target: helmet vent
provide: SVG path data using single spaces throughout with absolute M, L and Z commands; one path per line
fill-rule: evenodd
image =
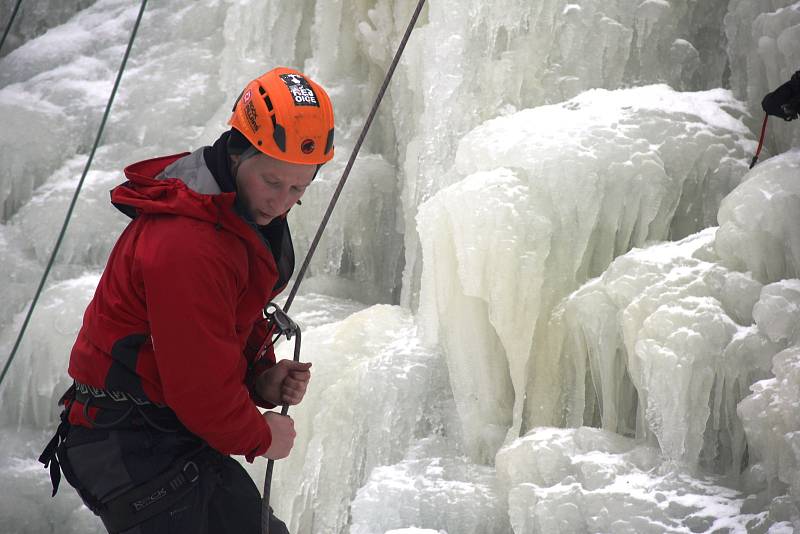
M 286 133 L 284 129 L 281 125 L 276 125 L 275 129 L 273 133 L 273 138 L 277 146 L 282 152 L 286 152 Z
M 273 105 L 269 96 L 265 96 L 265 101 L 268 111 L 272 112 L 273 110 Z
M 333 148 L 334 134 L 334 130 L 335 129 L 331 128 L 328 133 L 325 150 L 324 153 L 327 154 Z

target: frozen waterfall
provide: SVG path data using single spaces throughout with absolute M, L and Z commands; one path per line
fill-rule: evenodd
M 427 4 L 291 313 L 304 326 L 304 358 L 314 362 L 310 392 L 292 415 L 299 435 L 291 457 L 276 463 L 272 505 L 294 533 L 454 534 L 800 532 L 800 141 L 800 124 L 772 120 L 760 164 L 748 171 L 762 117 L 760 99 L 800 68 L 800 1 L 777 0 L 432 0 Z M 53 271 L 1 392 L 0 533 L 101 533 L 102 526 L 68 486 L 51 499 L 48 474 L 35 459 L 59 419 L 55 402 L 70 382 L 66 372 L 69 351 L 111 247 L 127 222 L 107 200 L 129 162 L 209 145 L 224 128 L 232 103 L 245 82 L 277 64 L 300 68 L 328 88 L 337 114 L 336 155 L 289 217 L 298 257 L 306 252 L 416 0 L 275 1 L 271 0 L 166 0 L 149 3 L 114 108 Z M 0 57 L 0 360 L 4 365 L 50 254 L 95 134 L 139 5 L 129 0 L 25 1 Z M 246 467 L 260 486 L 267 461 L 257 461 Z M 0 0 L 0 23 L 5 23 L 15 1 Z

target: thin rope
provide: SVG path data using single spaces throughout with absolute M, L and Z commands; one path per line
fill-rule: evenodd
M 322 221 L 312 242 L 285 304 L 283 310 L 288 312 L 304 276 L 330 217 L 349 175 L 359 151 L 373 120 L 409 38 L 426 0 L 420 0 L 417 6 L 385 77 L 383 83 L 375 100 L 348 161 L 346 167 L 324 215 Z
M 384 79 L 381 87 L 366 120 L 338 184 L 298 274 L 283 309 L 284 313 L 288 311 L 295 297 L 326 226 L 346 182 L 361 147 L 389 84 L 425 2 L 425 0 L 419 0 L 417 5 Z M 269 504 L 271 483 L 274 461 L 270 459 L 267 465 L 262 502 L 262 534 L 269 534 L 269 518 L 272 512 Z M 299 361 L 299 331 L 296 346 L 295 361 Z M 284 405 L 281 412 L 282 416 L 288 414 L 288 405 Z
M 5 377 L 16 354 L 35 308 L 64 237 L 75 206 L 84 182 L 90 168 L 107 120 L 136 35 L 148 0 L 143 0 L 136 20 L 111 93 L 92 148 L 81 177 L 70 204 L 62 227 L 34 297 L 13 348 L 0 376 L 0 387 Z
M 12 13 L 9 21 L 3 34 L 2 39 L 0 39 L 0 52 L 2 49 L 2 47 L 6 40 L 19 9 L 21 5 L 22 0 L 17 0 L 16 4 Z

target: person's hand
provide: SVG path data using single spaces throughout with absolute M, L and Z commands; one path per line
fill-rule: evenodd
M 263 456 L 269 459 L 276 460 L 284 458 L 288 456 L 293 446 L 296 434 L 293 421 L 289 416 L 285 416 L 275 412 L 268 411 L 262 414 L 270 429 L 272 438 L 271 444 Z
M 295 405 L 301 402 L 305 394 L 311 375 L 310 371 L 311 363 L 303 363 L 290 360 L 280 360 L 277 364 L 260 375 L 255 384 L 256 393 L 263 399 L 275 405 L 284 404 Z

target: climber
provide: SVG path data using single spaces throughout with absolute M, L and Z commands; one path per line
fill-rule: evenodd
M 261 494 L 242 466 L 228 455 L 243 455 L 250 463 L 257 455 L 277 460 L 290 454 L 295 435 L 292 419 L 268 410 L 279 404 L 299 404 L 310 380 L 310 364 L 283 360 L 276 363 L 262 309 L 283 290 L 294 270 L 294 251 L 285 215 L 298 202 L 322 165 L 333 158 L 333 109 L 325 90 L 298 71 L 281 67 L 270 71 L 248 83 L 236 100 L 228 129 L 213 144 L 188 153 L 141 161 L 125 168 L 127 182 L 112 190 L 111 203 L 132 218 L 112 251 L 70 355 L 69 372 L 75 383 L 63 397 L 62 423 L 40 459 L 50 469 L 55 495 L 62 472 L 110 533 L 260 533 Z M 271 533 L 288 532 L 285 525 L 271 514 Z
M 749 168 L 752 169 L 757 163 L 764 145 L 765 137 L 769 116 L 777 116 L 787 121 L 791 121 L 798 118 L 798 113 L 800 110 L 800 71 L 796 71 L 793 76 L 789 80 L 773 91 L 767 94 L 762 100 L 762 108 L 765 113 L 758 142 L 756 151 L 750 163 Z
M 767 114 L 779 117 L 787 121 L 797 119 L 800 111 L 800 71 L 797 71 L 789 80 L 776 89 L 765 96 L 762 101 L 762 108 Z

